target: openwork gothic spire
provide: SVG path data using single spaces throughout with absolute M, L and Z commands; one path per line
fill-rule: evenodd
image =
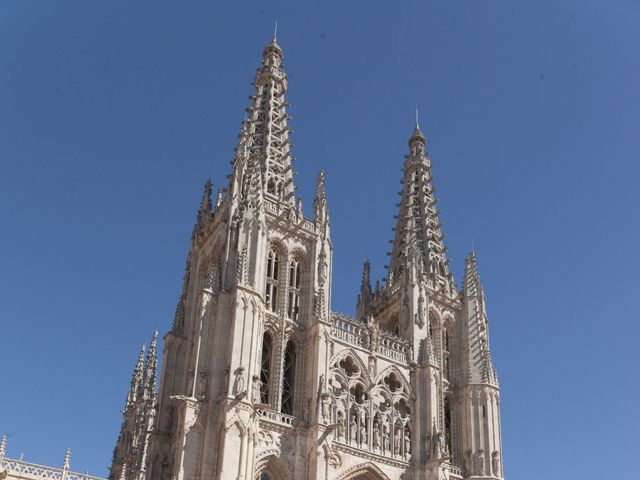
M 403 271 L 407 270 L 432 278 L 435 284 L 452 281 L 448 266 L 444 236 L 441 231 L 441 224 L 438 218 L 437 200 L 434 194 L 435 190 L 432 184 L 431 163 L 425 148 L 426 140 L 417 123 L 409 141 L 409 151 L 404 164 L 403 187 L 395 231 L 391 261 L 389 266 L 388 283 L 392 285 L 401 279 Z
M 477 258 L 474 250 L 466 257 L 463 287 L 464 304 L 469 314 L 469 320 L 467 324 L 467 338 L 465 339 L 468 364 L 468 378 L 470 382 L 487 383 L 498 386 L 497 376 L 490 353 L 488 334 L 488 322 L 483 289 L 481 285 L 477 269 Z
M 242 194 L 250 196 L 260 189 L 262 193 L 295 207 L 295 187 L 293 181 L 292 158 L 288 122 L 291 117 L 287 112 L 288 103 L 285 98 L 287 87 L 287 77 L 283 67 L 284 55 L 275 38 L 264 48 L 261 67 L 257 70 L 254 83 L 255 93 L 250 97 L 251 104 L 247 111 L 247 116 L 241 131 L 234 164 L 234 170 L 242 169 L 248 174 L 242 187 Z

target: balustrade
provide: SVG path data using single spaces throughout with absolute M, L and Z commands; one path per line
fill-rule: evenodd
M 21 478 L 32 480 L 48 479 L 59 480 L 63 480 L 63 470 L 59 469 L 35 464 L 13 459 L 5 458 L 0 465 L 0 470 L 5 469 L 12 475 L 17 475 Z M 102 478 L 75 472 L 66 472 L 65 477 L 66 480 L 106 480 Z

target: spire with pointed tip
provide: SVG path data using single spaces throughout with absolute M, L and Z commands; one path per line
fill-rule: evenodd
M 291 151 L 292 146 L 289 136 L 288 120 L 292 117 L 287 113 L 288 104 L 285 98 L 288 85 L 283 65 L 284 54 L 278 43 L 274 32 L 274 39 L 264 48 L 261 67 L 257 70 L 254 82 L 255 93 L 250 97 L 251 104 L 247 111 L 247 118 L 243 123 L 235 153 L 236 157 L 233 162 L 234 170 L 232 176 L 230 192 L 233 196 L 238 194 L 241 205 L 247 204 L 258 194 L 270 197 L 295 208 L 295 195 L 294 174 L 292 166 L 293 157 Z M 259 207 L 260 199 L 253 202 Z
M 3 434 L 0 440 L 0 462 L 2 462 L 4 458 L 6 451 L 6 434 Z
M 142 382 L 144 363 L 145 345 L 142 345 L 134 369 L 131 380 L 131 384 L 126 403 L 125 410 L 136 402 L 138 397 L 139 392 Z
M 65 453 L 63 465 L 62 470 L 61 480 L 65 480 L 68 478 L 68 474 L 70 467 L 70 456 L 71 452 L 69 448 L 68 447 Z
M 194 239 L 198 235 L 204 232 L 211 220 L 213 215 L 212 210 L 212 203 L 211 199 L 212 187 L 212 183 L 210 179 L 205 184 L 204 190 L 198 211 L 196 223 L 194 227 L 193 235 Z
M 448 267 L 444 237 L 441 231 L 441 224 L 438 218 L 437 200 L 434 194 L 435 190 L 432 184 L 431 163 L 425 148 L 426 140 L 417 122 L 409 140 L 410 151 L 405 160 L 404 169 L 403 186 L 397 219 L 387 283 L 391 285 L 400 280 L 404 271 L 412 272 L 412 275 L 425 275 L 433 280 L 434 287 L 444 284 L 453 286 L 453 279 Z
M 372 298 L 372 291 L 370 275 L 370 262 L 368 258 L 366 258 L 363 264 L 363 269 L 360 293 L 359 292 L 356 310 L 358 319 L 362 319 L 365 317 L 367 304 L 368 305 Z
M 313 203 L 314 213 L 314 220 L 317 225 L 321 225 L 329 221 L 327 202 L 325 187 L 325 172 L 320 169 L 317 180 L 315 194 Z
M 153 334 L 146 360 L 145 365 L 144 380 L 146 395 L 149 400 L 154 401 L 156 392 L 156 382 L 157 360 L 157 346 L 158 330 L 156 329 Z
M 488 334 L 488 320 L 486 312 L 484 294 L 477 268 L 477 258 L 474 250 L 466 257 L 463 285 L 463 303 L 467 317 L 465 324 L 466 330 L 465 346 L 464 350 L 467 364 L 467 380 L 471 383 L 488 383 L 498 386 L 497 376 L 490 353 Z

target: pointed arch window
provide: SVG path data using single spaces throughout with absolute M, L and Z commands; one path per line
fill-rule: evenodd
M 279 261 L 277 253 L 271 249 L 268 254 L 267 263 L 267 274 L 265 292 L 265 300 L 268 310 L 275 312 L 277 311 L 278 280 Z
M 289 263 L 287 310 L 287 315 L 292 321 L 298 321 L 301 284 L 301 269 L 300 262 L 294 258 Z
M 282 413 L 293 415 L 294 397 L 295 368 L 296 358 L 295 345 L 290 341 L 289 341 L 285 350 L 283 372 L 283 383 L 281 409 Z
M 260 386 L 260 402 L 263 404 L 269 404 L 269 396 L 271 372 L 271 362 L 273 347 L 272 336 L 266 331 L 263 336 L 262 352 L 261 357 Z

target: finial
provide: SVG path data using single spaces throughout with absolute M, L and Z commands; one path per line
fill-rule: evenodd
M 276 18 L 274 27 L 273 42 L 276 43 L 277 41 L 277 34 L 278 22 Z
M 419 128 L 419 113 L 418 106 L 416 106 L 415 111 L 415 120 L 416 128 Z

